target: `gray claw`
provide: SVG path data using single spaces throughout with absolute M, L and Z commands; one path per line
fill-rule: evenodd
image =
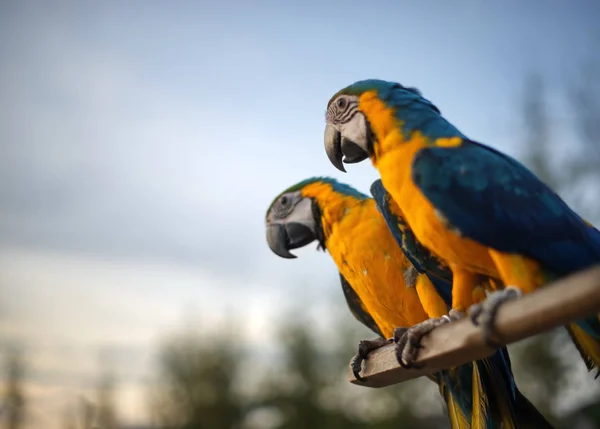
M 494 325 L 497 311 L 505 302 L 519 298 L 523 295 L 522 290 L 514 286 L 507 286 L 502 290 L 491 293 L 485 300 L 470 307 L 468 312 L 471 320 L 476 326 L 481 326 L 483 338 L 487 345 L 493 348 L 498 348 L 502 346 L 491 338 L 496 333 Z
M 455 321 L 465 317 L 465 313 L 464 313 L 459 310 L 455 309 L 451 309 L 448 314 L 448 317 L 452 320 L 450 321 Z
M 360 340 L 358 347 L 358 353 L 352 358 L 351 365 L 352 370 L 353 374 L 358 381 L 363 382 L 366 380 L 359 375 L 362 369 L 362 364 L 364 360 L 368 359 L 368 356 L 372 351 L 392 342 L 394 340 L 392 339 L 377 338 L 373 340 Z
M 452 316 L 443 316 L 439 318 L 433 318 L 426 320 L 407 329 L 403 328 L 397 328 L 395 332 L 394 339 L 396 343 L 396 357 L 400 366 L 406 369 L 413 368 L 418 368 L 422 366 L 415 363 L 418 356 L 419 349 L 422 348 L 421 341 L 422 337 L 430 332 L 437 327 L 455 320 Z M 399 329 L 405 329 L 401 333 Z

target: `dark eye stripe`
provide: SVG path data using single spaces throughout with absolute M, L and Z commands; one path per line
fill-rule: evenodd
M 341 114 L 338 119 L 338 122 L 343 124 L 349 122 L 352 118 L 357 112 L 358 110 L 358 106 L 356 102 L 354 102 L 349 104 L 345 111 L 346 112 L 341 112 Z
M 327 110 L 326 115 L 326 120 L 328 121 L 332 121 L 335 119 L 336 115 L 336 110 L 334 104 L 335 103 L 332 103 Z
M 358 111 L 358 100 L 347 100 L 347 104 L 344 109 L 340 109 L 337 104 L 337 102 L 332 102 L 327 109 L 325 116 L 327 122 L 329 123 L 344 124 L 350 121 Z
M 327 110 L 326 115 L 326 120 L 330 122 L 335 122 L 341 124 L 346 123 L 351 120 L 358 110 L 358 103 L 355 101 L 349 101 L 345 109 L 340 111 L 336 103 L 332 103 Z

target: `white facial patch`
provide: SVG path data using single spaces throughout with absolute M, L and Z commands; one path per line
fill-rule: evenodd
M 339 125 L 339 130 L 342 136 L 350 140 L 359 145 L 366 151 L 368 151 L 367 144 L 368 146 L 367 133 L 367 125 L 366 120 L 364 116 L 361 112 L 356 112 L 350 121 Z
M 304 198 L 294 206 L 294 210 L 290 214 L 285 220 L 286 223 L 290 223 L 293 222 L 302 224 L 310 228 L 313 233 L 316 233 L 312 209 L 312 200 L 308 198 Z

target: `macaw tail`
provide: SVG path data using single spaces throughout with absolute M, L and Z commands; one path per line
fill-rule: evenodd
M 552 427 L 543 416 L 517 388 L 514 382 L 510 361 L 506 348 L 502 348 L 489 358 L 484 359 L 439 373 L 440 391 L 445 399 L 452 428 L 490 429 L 533 428 L 548 429 Z
M 600 340 L 595 336 L 589 334 L 587 329 L 583 328 L 580 323 L 575 322 L 565 326 L 570 336 L 572 341 L 575 345 L 586 365 L 588 371 L 597 370 L 595 377 L 596 379 L 600 374 Z M 598 323 L 598 318 L 595 319 Z
M 586 365 L 588 371 L 596 370 L 596 379 L 600 374 L 600 314 L 596 314 L 569 324 L 565 326 L 572 340 Z M 569 254 L 570 258 L 564 258 L 568 263 L 559 266 L 567 268 L 567 272 L 561 274 L 566 274 L 589 268 L 594 265 L 600 264 L 600 231 L 588 222 L 582 219 L 587 227 L 585 231 L 585 240 L 578 242 L 578 248 L 573 250 L 573 254 Z
M 553 427 L 528 399 L 516 388 L 516 408 L 518 427 L 524 429 L 553 429 Z
M 453 429 L 499 429 L 504 421 L 513 421 L 515 416 L 511 415 L 507 419 L 500 417 L 501 411 L 492 412 L 491 407 L 496 407 L 500 403 L 494 403 L 490 397 L 490 390 L 485 387 L 490 385 L 483 373 L 485 369 L 482 365 L 484 360 L 466 364 L 438 373 L 440 381 L 440 391 L 446 402 L 450 424 Z M 517 427 L 513 424 L 505 427 L 512 428 Z M 501 404 L 499 408 L 503 408 Z
M 496 413 L 495 420 L 504 422 L 502 428 L 541 429 L 553 429 L 553 427 L 533 404 L 520 391 L 514 381 L 510 358 L 507 348 L 503 347 L 488 359 L 478 361 L 482 374 L 482 378 L 489 391 L 489 402 L 497 405 L 491 408 L 492 413 Z
M 470 429 L 471 427 L 469 420 L 465 416 L 461 408 L 455 399 L 450 388 L 442 381 L 438 381 L 441 396 L 443 397 L 446 404 L 451 429 Z

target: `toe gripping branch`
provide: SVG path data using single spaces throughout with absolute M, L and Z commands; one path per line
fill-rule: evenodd
M 364 381 L 360 382 L 349 367 L 349 379 L 354 384 L 370 387 L 382 387 L 398 383 L 460 365 L 489 356 L 494 352 L 496 347 L 512 343 L 568 323 L 600 312 L 600 265 L 588 270 L 577 273 L 517 299 L 519 293 L 514 291 L 498 295 L 498 302 L 490 308 L 472 309 L 469 316 L 455 322 L 443 324 L 423 335 L 417 343 L 418 355 L 409 369 L 403 368 L 397 360 L 397 344 L 388 340 L 382 340 L 388 344 L 370 351 L 359 374 Z M 485 320 L 490 314 L 493 327 L 494 347 L 490 347 L 486 340 L 484 332 Z M 398 332 L 397 341 L 408 335 L 407 332 Z M 472 323 L 472 317 L 482 326 L 477 326 Z
M 373 340 L 363 340 L 359 342 L 358 347 L 358 352 L 353 358 L 350 364 L 351 369 L 354 376 L 357 380 L 361 382 L 367 381 L 361 377 L 360 373 L 362 369 L 363 362 L 367 360 L 371 352 L 387 344 L 391 343 L 394 339 L 377 338 Z
M 469 310 L 469 316 L 473 324 L 477 326 L 481 326 L 483 338 L 486 344 L 493 348 L 499 348 L 503 345 L 495 339 L 498 335 L 495 325 L 496 318 L 499 308 L 505 303 L 522 297 L 523 293 L 519 288 L 512 286 L 508 286 L 502 290 L 497 291 L 489 295 L 483 302 L 473 305 Z
M 421 343 L 422 338 L 436 328 L 452 321 L 451 317 L 447 316 L 443 316 L 439 318 L 432 318 L 411 327 L 407 329 L 403 328 L 397 328 L 394 333 L 394 340 L 396 344 L 396 357 L 400 366 L 406 369 L 417 368 L 421 368 L 423 365 L 416 362 L 419 352 L 423 347 Z

